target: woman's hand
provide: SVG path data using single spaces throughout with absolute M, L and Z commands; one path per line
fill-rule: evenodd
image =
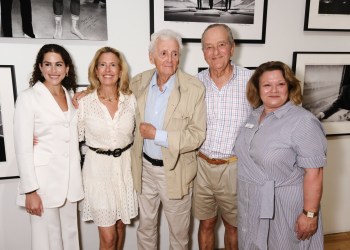
M 29 214 L 34 215 L 41 216 L 43 212 L 43 208 L 42 201 L 40 197 L 35 190 L 34 192 L 33 192 L 26 194 L 25 206 L 26 210 Z
M 84 91 L 80 91 L 82 92 L 76 92 L 73 97 L 72 102 L 73 106 L 77 109 L 78 109 L 79 105 L 78 101 L 82 98 L 88 94 Z
M 308 240 L 314 235 L 317 230 L 318 226 L 318 216 L 316 216 L 313 218 L 309 218 L 303 213 L 301 213 L 298 217 L 295 226 L 295 231 L 297 234 L 297 238 L 300 240 Z

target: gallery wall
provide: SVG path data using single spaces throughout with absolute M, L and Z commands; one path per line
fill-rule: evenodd
M 148 60 L 149 26 L 149 2 L 144 0 L 124 1 L 107 0 L 108 41 L 90 41 L 68 40 L 9 38 L 0 38 L 0 65 L 14 65 L 15 69 L 18 93 L 28 87 L 28 82 L 37 51 L 45 43 L 59 43 L 65 46 L 70 52 L 76 63 L 80 84 L 87 84 L 87 71 L 88 65 L 96 50 L 105 45 L 115 47 L 123 52 L 131 68 L 131 76 L 152 67 Z M 265 44 L 241 44 L 236 47 L 233 59 L 238 65 L 253 67 L 270 60 L 280 60 L 292 66 L 292 56 L 294 51 L 350 51 L 350 32 L 341 32 L 303 31 L 305 5 L 305 1 L 268 0 L 268 8 Z M 348 152 L 350 147 L 350 136 L 333 136 L 328 138 L 328 149 L 327 166 L 325 170 L 324 193 L 322 204 L 325 233 L 350 231 L 350 214 L 350 200 L 348 195 L 350 172 L 350 156 Z M 0 180 L 0 250 L 30 249 L 30 225 L 28 216 L 23 209 L 18 208 L 15 204 L 15 198 L 17 190 L 18 178 L 8 180 Z M 206 67 L 199 42 L 185 44 L 180 66 L 189 73 L 196 74 L 199 67 Z M 82 245 L 84 250 L 91 250 L 98 249 L 98 233 L 94 224 L 81 222 Z M 127 230 L 125 249 L 136 249 L 136 228 L 138 223 L 136 220 Z M 161 234 L 160 249 L 168 249 L 168 236 L 166 220 L 162 215 L 161 220 Z M 198 249 L 196 236 L 199 223 L 193 219 L 193 228 L 191 232 L 192 249 Z M 217 234 L 218 238 L 217 247 L 223 247 L 223 226 L 219 225 Z

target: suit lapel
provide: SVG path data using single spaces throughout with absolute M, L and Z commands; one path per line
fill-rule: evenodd
M 32 87 L 40 94 L 42 103 L 43 103 L 43 107 L 49 111 L 49 112 L 54 113 L 57 118 L 64 119 L 65 121 L 65 117 L 64 114 L 60 108 L 56 101 L 50 92 L 43 83 L 39 82 L 38 82 Z
M 180 90 L 179 75 L 177 72 L 176 77 L 176 82 L 172 91 L 172 92 L 169 97 L 167 108 L 164 119 L 163 128 L 164 129 L 167 127 L 174 112 L 180 100 L 181 95 Z
M 72 103 L 72 101 L 69 93 L 63 86 L 63 88 L 65 92 L 68 108 L 69 116 L 69 121 L 72 120 L 76 113 L 76 110 Z
M 155 72 L 155 70 L 152 70 L 147 73 L 149 74 L 145 74 L 141 80 L 141 85 L 140 92 L 138 100 L 138 106 L 143 108 L 140 109 L 139 107 L 140 117 L 141 121 L 144 121 L 145 113 L 145 109 L 147 100 L 148 92 L 151 80 Z

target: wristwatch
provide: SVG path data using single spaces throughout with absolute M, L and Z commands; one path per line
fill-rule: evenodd
M 313 218 L 317 216 L 318 214 L 318 212 L 307 211 L 303 209 L 303 213 L 309 218 Z

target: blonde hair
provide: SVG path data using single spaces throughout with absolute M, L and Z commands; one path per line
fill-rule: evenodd
M 98 65 L 99 58 L 100 58 L 102 54 L 107 53 L 113 53 L 118 58 L 119 62 L 118 66 L 120 67 L 121 75 L 117 82 L 117 89 L 124 94 L 129 95 L 133 92 L 129 89 L 129 70 L 126 61 L 120 51 L 117 50 L 111 47 L 103 47 L 97 51 L 89 66 L 88 73 L 88 77 L 90 84 L 87 89 L 88 92 L 91 92 L 97 89 L 101 86 L 101 84 L 96 74 L 96 69 Z

